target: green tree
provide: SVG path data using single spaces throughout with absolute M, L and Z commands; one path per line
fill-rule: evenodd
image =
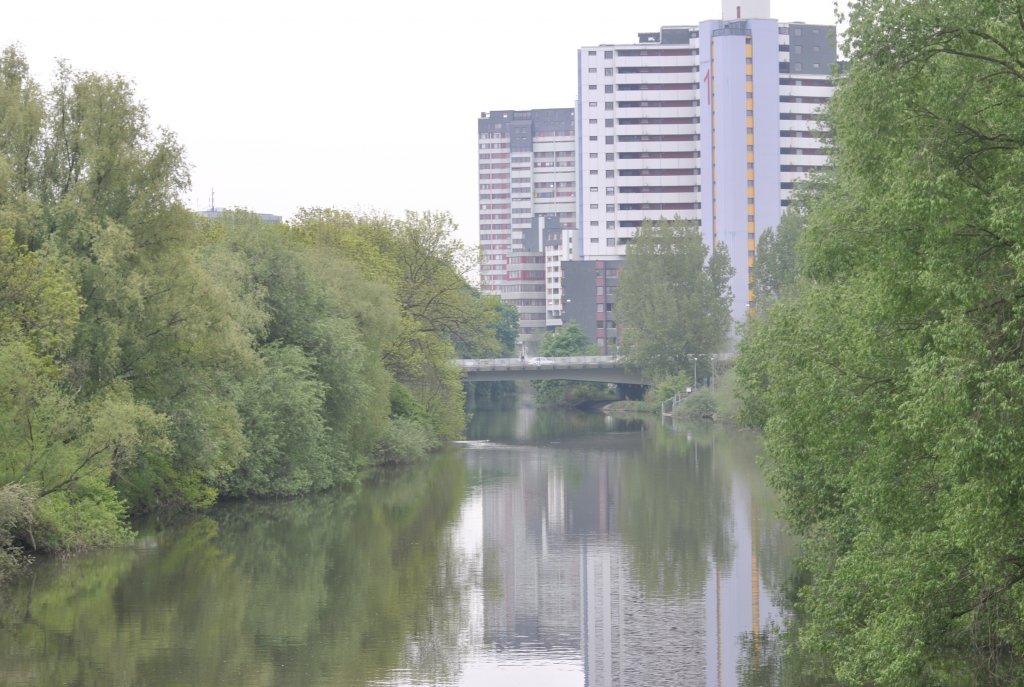
M 732 297 L 729 281 L 734 272 L 724 245 L 719 244 L 712 252 L 705 245 L 695 224 L 678 220 L 643 224 L 628 247 L 616 297 L 615 313 L 622 330 L 622 346 L 628 360 L 654 378 L 669 376 L 688 367 L 688 356 L 714 353 L 722 349 L 732 323 L 730 313 Z
M 498 357 L 511 357 L 515 355 L 518 338 L 518 330 L 519 326 L 518 309 L 513 305 L 502 301 L 496 297 L 491 297 L 493 305 L 498 314 L 497 320 L 495 324 L 495 337 L 499 343 Z
M 53 260 L 14 245 L 13 232 L 0 230 L 0 494 L 0 548 L 7 549 L 17 538 L 36 548 L 59 550 L 117 541 L 124 537 L 124 506 L 110 484 L 111 474 L 130 465 L 140 449 L 163 450 L 167 449 L 165 420 L 144 405 L 136 403 L 124 387 L 112 388 L 85 401 L 78 401 L 63 383 L 64 373 L 59 362 L 71 346 L 82 303 L 70 279 Z M 0 559 L 0 577 L 6 567 Z
M 315 363 L 297 347 L 272 344 L 260 349 L 264 365 L 262 373 L 250 379 L 240 388 L 239 411 L 244 421 L 250 448 L 244 462 L 225 479 L 224 491 L 231 496 L 295 495 L 336 485 L 345 474 L 339 475 L 339 467 L 332 464 L 330 451 L 327 445 L 328 429 L 322 416 L 326 385 L 315 375 Z
M 484 301 L 495 311 L 496 316 L 493 321 L 493 337 L 498 346 L 490 345 L 480 346 L 473 348 L 463 344 L 455 346 L 459 358 L 492 357 L 502 357 L 507 358 L 517 356 L 518 328 L 518 309 L 513 305 L 502 301 L 496 296 L 483 296 Z M 467 396 L 471 401 L 488 398 L 495 399 L 503 395 L 515 393 L 515 383 L 510 381 L 498 382 L 466 382 Z
M 169 420 L 168 430 L 177 450 L 150 454 L 144 450 L 115 476 L 118 487 L 136 510 L 166 504 L 201 506 L 213 503 L 216 480 L 237 465 L 246 451 L 245 440 L 232 393 L 239 381 L 258 370 L 259 360 L 252 347 L 252 333 L 236 316 L 243 306 L 202 266 L 199 256 L 207 241 L 194 215 L 181 205 L 178 197 L 189 185 L 182 149 L 169 132 L 151 130 L 145 108 L 135 97 L 132 85 L 122 78 L 75 71 L 61 64 L 47 99 L 36 146 L 38 154 L 30 157 L 24 192 L 4 206 L 20 241 L 42 254 L 59 259 L 85 300 L 65 368 L 68 384 L 83 402 L 117 387 Z M 15 100 L 16 114 L 27 107 Z M 21 94 L 34 91 L 22 82 Z
M 789 521 L 805 536 L 812 581 L 801 597 L 809 619 L 800 642 L 824 656 L 842 684 L 875 685 L 955 684 L 962 674 L 983 674 L 994 684 L 1020 684 L 1024 662 L 1024 377 L 1021 371 L 1024 277 L 1024 142 L 1019 133 L 1024 104 L 1024 29 L 1019 2 L 984 2 L 863 0 L 852 5 L 846 50 L 851 62 L 826 113 L 834 147 L 827 185 L 811 198 L 799 248 L 798 284 L 751 324 L 737 365 L 748 417 L 766 430 L 766 472 L 783 499 Z
M 130 468 L 143 450 L 151 454 L 169 451 L 166 419 L 131 398 L 124 388 L 112 388 L 85 403 L 78 403 L 61 387 L 59 371 L 53 364 L 37 356 L 26 343 L 15 341 L 0 345 L 0 490 L 16 485 L 33 500 L 31 513 L 23 513 L 12 533 L 35 549 L 64 550 L 111 543 L 125 538 L 125 506 L 111 485 L 111 476 Z
M 434 433 L 443 439 L 460 435 L 464 424 L 464 394 L 459 371 L 452 363 L 458 346 L 468 350 L 496 352 L 495 325 L 499 312 L 470 285 L 465 277 L 473 263 L 473 256 L 454 236 L 455 226 L 447 214 L 409 213 L 401 220 L 382 215 L 358 215 L 327 209 L 312 209 L 299 212 L 294 228 L 297 234 L 314 245 L 333 247 L 351 259 L 365 276 L 388 285 L 397 301 L 400 314 L 398 331 L 382 348 L 386 367 L 398 383 L 405 385 L 420 404 L 430 409 L 429 422 Z
M 595 344 L 589 339 L 576 322 L 570 322 L 555 330 L 547 333 L 541 341 L 538 351 L 541 356 L 548 357 L 566 357 L 596 354 L 597 349 Z
M 795 284 L 797 277 L 797 244 L 805 221 L 804 208 L 793 202 L 785 211 L 778 227 L 765 230 L 758 239 L 756 251 L 756 258 L 753 266 L 755 307 L 763 309 Z
M 333 246 L 312 246 L 283 226 L 267 226 L 251 213 L 235 212 L 224 215 L 214 227 L 224 234 L 221 243 L 206 256 L 210 270 L 217 269 L 243 294 L 259 294 L 252 306 L 267 316 L 257 322 L 256 344 L 264 363 L 281 355 L 266 352 L 268 346 L 296 347 L 313 363 L 312 374 L 322 386 L 323 399 L 313 410 L 329 435 L 322 442 L 303 445 L 315 454 L 327 449 L 331 468 L 317 473 L 319 478 L 302 489 L 324 489 L 352 479 L 356 467 L 368 456 L 384 430 L 389 411 L 389 390 L 394 380 L 384 366 L 381 351 L 398 332 L 400 314 L 389 287 L 369 279 Z M 302 463 L 307 458 L 282 450 L 274 462 L 282 464 L 292 460 Z M 258 430 L 258 423 L 246 422 L 246 434 L 253 451 L 257 450 L 252 432 Z M 289 411 L 263 406 L 267 412 Z M 249 379 L 242 385 L 249 389 L 255 380 Z M 310 453 L 309 462 L 321 461 Z M 268 372 L 265 364 L 261 376 Z
M 54 260 L 15 245 L 13 232 L 0 228 L 0 341 L 22 340 L 29 343 L 38 355 L 51 356 L 66 354 L 73 340 L 82 303 L 73 283 Z

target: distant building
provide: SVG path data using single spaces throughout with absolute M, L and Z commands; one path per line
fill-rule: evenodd
M 488 294 L 495 294 L 518 308 L 521 340 L 534 339 L 545 331 L 562 323 L 561 263 L 573 257 L 576 223 L 575 115 L 571 108 L 521 111 L 496 111 L 483 113 L 478 121 L 480 260 L 481 291 Z
M 597 344 L 602 354 L 619 354 L 619 333 L 615 315 L 615 293 L 619 283 L 619 274 L 623 264 L 623 258 L 611 259 L 593 259 L 569 261 L 563 264 L 563 284 L 565 294 L 564 317 L 566 322 L 574 321 Z
M 580 245 L 574 260 L 621 260 L 636 229 L 646 220 L 678 217 L 699 222 L 706 243 L 723 242 L 727 247 L 737 274 L 732 281 L 734 320 L 742 321 L 751 302 L 756 242 L 763 231 L 777 225 L 795 182 L 828 161 L 815 132 L 820 107 L 833 95 L 832 69 L 836 62 L 835 27 L 796 23 L 782 24 L 770 17 L 769 0 L 723 0 L 723 19 L 703 21 L 697 26 L 670 26 L 653 33 L 641 33 L 637 44 L 592 46 L 579 49 L 578 138 Z M 605 351 L 617 343 L 617 337 L 599 327 L 590 332 Z
M 699 223 L 706 243 L 724 242 L 735 266 L 733 318 L 742 322 L 751 303 L 756 242 L 764 230 L 777 226 L 795 182 L 828 162 L 816 133 L 819 111 L 833 93 L 832 71 L 837 59 L 835 26 L 780 22 L 771 18 L 769 0 L 722 0 L 722 18 L 640 34 L 636 44 L 591 46 L 578 49 L 578 88 L 574 127 L 568 120 L 573 110 L 496 111 L 482 115 L 479 122 L 481 286 L 519 307 L 521 331 L 529 335 L 574 319 L 605 353 L 615 352 L 620 339 L 613 311 L 618 271 L 630 240 L 643 221 L 678 217 Z M 566 147 L 575 140 L 574 154 Z
M 196 214 L 198 214 L 209 219 L 218 219 L 229 209 L 223 208 L 212 208 L 208 210 L 200 211 Z M 283 223 L 283 216 L 264 213 L 252 213 L 260 218 L 263 223 Z

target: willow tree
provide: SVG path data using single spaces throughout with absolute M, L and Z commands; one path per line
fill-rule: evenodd
M 805 536 L 813 582 L 802 595 L 810 620 L 802 641 L 828 658 L 832 673 L 845 684 L 951 684 L 983 669 L 995 683 L 1020 684 L 1024 659 L 1024 194 L 1024 9 L 1014 0 L 900 2 L 895 0 L 854 1 L 845 48 L 851 62 L 829 107 L 826 121 L 834 142 L 831 173 L 810 204 L 798 250 L 799 275 L 793 288 L 752 324 L 738 366 L 750 419 L 765 428 L 768 476 L 783 498 L 790 523 Z
M 455 227 L 449 215 L 442 213 L 408 213 L 401 219 L 383 215 L 360 215 L 329 209 L 310 209 L 299 212 L 293 230 L 312 244 L 340 250 L 368 278 L 383 283 L 392 293 L 400 312 L 398 330 L 381 347 L 387 369 L 404 389 L 395 391 L 399 397 L 409 396 L 429 413 L 423 414 L 439 437 L 451 438 L 460 434 L 464 424 L 464 396 L 459 370 L 452 364 L 457 347 L 482 353 L 499 351 L 495 334 L 499 311 L 468 284 L 467 276 L 475 258 L 455 236 Z M 406 403 L 396 403 L 395 407 L 406 407 Z

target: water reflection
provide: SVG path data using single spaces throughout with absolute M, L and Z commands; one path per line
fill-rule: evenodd
M 535 656 L 578 652 L 587 685 L 735 685 L 747 637 L 759 645 L 763 627 L 782 623 L 777 596 L 769 587 L 787 573 L 775 567 L 791 546 L 772 514 L 772 502 L 753 460 L 758 445 L 752 436 L 711 427 L 678 428 L 675 432 L 653 424 L 638 434 L 619 434 L 614 419 L 568 417 L 560 445 L 494 445 L 469 448 L 466 461 L 482 485 L 484 572 L 488 592 L 483 610 L 486 644 L 498 652 L 529 649 Z M 478 417 L 476 437 L 493 436 L 486 417 Z M 592 431 L 598 422 L 612 424 L 599 434 Z M 549 415 L 547 426 L 556 426 L 559 416 Z
M 661 423 L 523 408 L 476 414 L 468 443 L 418 468 L 378 476 L 354 494 L 330 494 L 308 499 L 227 505 L 208 517 L 150 527 L 135 547 L 42 564 L 5 594 L 0 610 L 0 685 L 523 685 L 776 685 L 781 604 L 776 591 L 787 576 L 792 546 L 774 517 L 772 500 L 753 461 L 755 437 L 714 426 L 662 427 Z
M 463 462 L 455 455 L 445 455 L 423 468 L 368 484 L 360 495 L 335 494 L 291 501 L 234 505 L 191 523 L 146 535 L 143 546 L 39 565 L 33 577 L 7 591 L 0 629 L 0 685 L 361 685 L 387 677 L 398 663 L 412 663 L 426 680 L 442 684 L 459 667 L 457 642 L 446 643 L 464 624 L 462 581 L 450 564 L 455 554 L 446 535 L 465 490 Z M 415 642 L 420 650 L 414 657 L 409 649 Z

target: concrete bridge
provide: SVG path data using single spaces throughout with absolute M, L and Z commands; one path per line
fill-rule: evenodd
M 645 384 L 638 370 L 627 368 L 622 356 L 576 356 L 572 357 L 538 357 L 483 359 L 462 359 L 455 361 L 462 371 L 464 380 L 474 382 L 529 380 L 561 380 L 584 381 L 624 384 Z

